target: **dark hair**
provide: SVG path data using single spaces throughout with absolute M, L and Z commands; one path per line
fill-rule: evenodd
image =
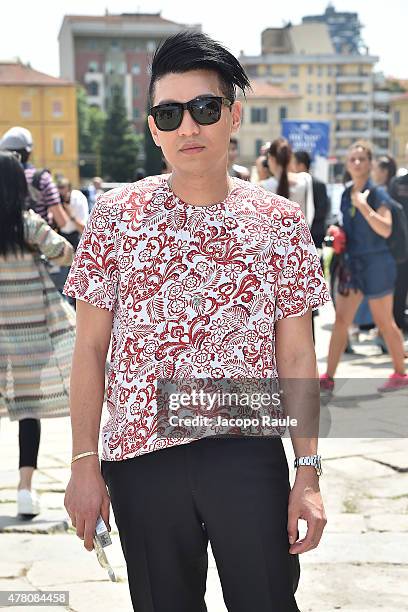
M 229 143 L 230 144 L 232 144 L 238 147 L 238 139 L 235 137 L 231 137 Z
M 372 161 L 373 154 L 372 152 L 372 148 L 371 144 L 367 141 L 363 140 L 357 140 L 350 145 L 348 149 L 348 152 L 352 151 L 352 150 L 360 148 L 361 149 L 366 153 L 369 161 Z
M 0 152 L 0 256 L 6 256 L 11 253 L 17 254 L 25 251 L 23 211 L 25 206 L 28 190 L 26 178 L 23 169 L 12 152 Z
M 21 163 L 23 164 L 27 163 L 28 160 L 30 156 L 31 152 L 28 152 L 26 149 L 22 148 L 24 149 L 19 149 L 15 151 L 20 157 Z
M 282 169 L 277 190 L 277 194 L 289 199 L 289 184 L 287 171 L 292 155 L 292 151 L 291 147 L 286 139 L 281 137 L 282 138 L 275 139 L 271 144 L 268 150 L 268 155 L 269 155 L 275 158 L 277 163 Z
M 241 89 L 245 96 L 245 90 L 250 88 L 249 80 L 241 64 L 228 50 L 205 34 L 192 31 L 182 31 L 165 39 L 157 48 L 152 59 L 151 72 L 151 78 L 149 88 L 149 105 L 153 106 L 154 87 L 157 80 L 169 73 L 182 73 L 194 70 L 210 70 L 218 74 L 222 91 L 227 98 L 234 102 L 237 88 Z
M 298 163 L 302 163 L 306 168 L 308 171 L 310 168 L 311 162 L 311 158 L 309 153 L 306 151 L 302 150 L 300 151 L 295 151 L 294 154 L 295 158 Z
M 392 178 L 396 175 L 397 169 L 397 165 L 395 159 L 389 155 L 385 155 L 377 158 L 377 163 L 380 168 L 387 171 L 387 176 L 386 185 L 388 186 Z

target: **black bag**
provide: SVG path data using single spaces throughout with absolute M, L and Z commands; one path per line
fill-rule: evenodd
M 388 246 L 397 264 L 405 262 L 408 258 L 408 221 L 403 207 L 400 203 L 388 196 L 388 200 L 390 204 L 390 208 L 392 216 L 392 233 L 386 240 Z M 367 202 L 369 203 L 370 196 L 369 196 Z M 370 193 L 374 193 L 372 189 Z

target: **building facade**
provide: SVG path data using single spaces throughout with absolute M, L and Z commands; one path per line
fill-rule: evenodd
M 396 158 L 398 166 L 408 168 L 408 92 L 404 92 L 406 93 L 395 96 L 392 100 L 390 106 L 390 111 L 392 119 L 391 124 L 391 151 L 394 157 Z
M 362 26 L 359 20 L 358 14 L 354 12 L 337 12 L 331 2 L 322 15 L 311 15 L 303 17 L 302 23 L 323 23 L 327 25 L 332 42 L 336 53 L 343 54 L 358 54 L 365 48 L 361 36 L 361 32 Z
M 375 120 L 385 120 L 384 114 L 375 115 L 373 68 L 378 59 L 374 56 L 358 54 L 350 55 L 336 53 L 325 24 L 310 23 L 297 26 L 289 26 L 265 30 L 262 34 L 262 52 L 260 56 L 249 56 L 241 55 L 240 60 L 251 78 L 261 78 L 301 97 L 298 109 L 299 115 L 293 119 L 330 122 L 330 155 L 332 164 L 341 166 L 348 146 L 354 141 L 360 138 L 372 140 L 379 152 L 383 150 L 383 140 L 373 140 L 376 125 Z
M 79 176 L 78 169 L 78 146 L 76 96 L 76 88 L 74 83 L 67 80 L 53 77 L 34 70 L 18 61 L 0 63 L 0 136 L 12 126 L 23 126 L 32 132 L 34 144 L 31 159 L 38 168 L 48 168 L 53 175 L 62 175 L 70 179 L 73 185 L 78 185 Z
M 59 35 L 60 69 L 61 77 L 76 81 L 86 88 L 89 103 L 107 111 L 113 87 L 119 86 L 123 92 L 129 119 L 133 124 L 138 132 L 143 131 L 146 116 L 147 94 L 150 75 L 149 66 L 153 52 L 160 41 L 181 30 L 189 29 L 201 32 L 201 26 L 180 24 L 162 18 L 160 13 L 152 14 L 137 13 L 133 14 L 94 16 L 81 16 L 65 15 Z
M 281 120 L 286 119 L 294 119 L 298 117 L 301 104 L 301 96 L 263 80 L 253 79 L 251 83 L 251 90 L 244 101 L 242 95 L 239 99 L 243 102 L 242 123 L 238 136 L 240 156 L 240 163 L 250 167 L 258 156 L 262 145 L 277 138 L 281 132 Z

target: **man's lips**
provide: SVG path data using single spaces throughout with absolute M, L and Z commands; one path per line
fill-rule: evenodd
M 181 148 L 180 151 L 185 152 L 192 151 L 201 150 L 205 148 L 204 146 L 197 143 L 191 143 L 193 144 L 186 145 Z

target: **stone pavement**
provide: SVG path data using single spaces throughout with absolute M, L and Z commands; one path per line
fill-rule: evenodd
M 323 438 L 319 448 L 325 459 L 324 477 L 320 480 L 328 516 L 328 524 L 320 546 L 301 557 L 302 575 L 296 598 L 301 612 L 372 612 L 376 610 L 395 612 L 408 609 L 408 446 L 406 438 L 385 437 L 379 438 Z M 33 483 L 41 496 L 43 513 L 32 522 L 22 522 L 15 517 L 15 488 L 17 481 L 17 424 L 2 419 L 0 428 L 0 590 L 68 590 L 70 595 L 69 611 L 86 612 L 95 608 L 101 612 L 132 611 L 126 580 L 126 569 L 115 524 L 112 520 L 112 545 L 105 550 L 118 578 L 118 583 L 110 583 L 105 571 L 99 565 L 94 554 L 86 551 L 72 529 L 63 506 L 63 495 L 70 471 L 70 425 L 68 419 L 43 420 L 39 464 Z M 338 372 L 341 377 L 385 377 L 390 371 L 389 357 L 381 355 L 367 335 L 356 347 L 357 353 L 344 358 Z M 317 353 L 319 364 L 323 372 L 333 314 L 330 306 L 322 310 L 317 320 Z M 210 612 L 225 612 L 215 561 L 210 554 L 206 601 Z M 293 456 L 289 440 L 284 440 L 290 466 Z M 408 409 L 408 392 L 401 391 L 397 393 Z M 335 410 L 345 412 L 348 403 L 336 402 Z M 61 607 L 35 607 L 39 610 L 61 610 Z M 393 422 L 393 432 L 398 430 Z

